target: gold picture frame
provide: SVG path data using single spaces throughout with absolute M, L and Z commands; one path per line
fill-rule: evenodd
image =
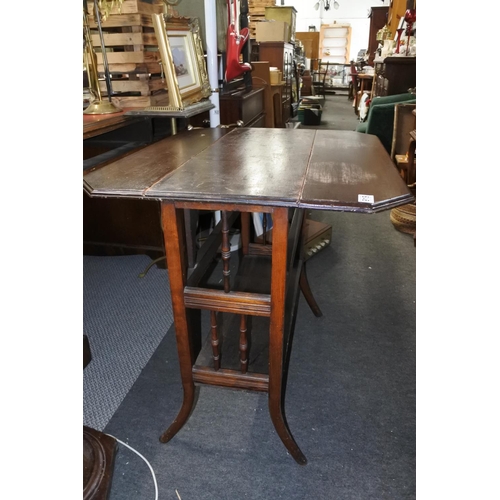
M 152 14 L 153 26 L 164 71 L 169 100 L 169 109 L 173 111 L 183 111 L 185 107 L 198 102 L 210 96 L 211 91 L 200 33 L 199 22 L 197 18 L 166 18 L 165 14 Z

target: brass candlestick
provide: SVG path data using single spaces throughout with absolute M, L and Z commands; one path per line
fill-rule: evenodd
M 99 10 L 97 1 L 94 2 L 95 14 L 98 26 L 101 43 L 101 47 L 105 72 L 108 100 L 103 100 L 99 85 L 96 54 L 92 43 L 89 25 L 86 12 L 86 0 L 84 0 L 83 13 L 83 21 L 85 48 L 84 55 L 85 62 L 91 93 L 98 97 L 82 112 L 85 114 L 108 114 L 121 112 L 123 110 L 112 102 L 112 93 L 111 80 L 102 30 Z

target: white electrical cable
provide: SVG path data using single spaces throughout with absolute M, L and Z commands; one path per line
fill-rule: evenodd
M 153 469 L 147 459 L 136 450 L 124 442 L 120 440 L 114 436 L 107 434 L 121 444 L 125 446 L 135 453 L 145 461 L 149 468 L 151 472 L 153 478 L 155 489 L 155 500 L 158 500 L 158 487 L 155 474 Z

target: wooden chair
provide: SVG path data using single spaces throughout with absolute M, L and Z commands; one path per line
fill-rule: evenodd
M 314 90 L 315 95 L 320 96 L 324 99 L 326 94 L 325 93 L 325 83 L 328 72 L 329 62 L 327 62 L 326 65 L 320 63 L 319 70 L 313 74 L 313 82 L 312 82 Z
M 358 93 L 359 82 L 357 77 L 358 73 L 357 69 L 354 63 L 355 62 L 351 62 L 350 71 L 351 81 L 349 85 L 349 90 L 348 99 L 356 101 L 357 91 Z

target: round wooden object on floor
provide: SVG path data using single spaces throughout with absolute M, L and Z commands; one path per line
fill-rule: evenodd
M 396 229 L 402 232 L 414 235 L 416 231 L 416 206 L 415 202 L 410 204 L 406 204 L 395 208 L 391 210 L 390 215 L 390 219 Z
M 90 428 L 83 426 L 83 500 L 107 500 L 111 482 L 113 471 L 116 446 L 116 440 L 112 437 Z

